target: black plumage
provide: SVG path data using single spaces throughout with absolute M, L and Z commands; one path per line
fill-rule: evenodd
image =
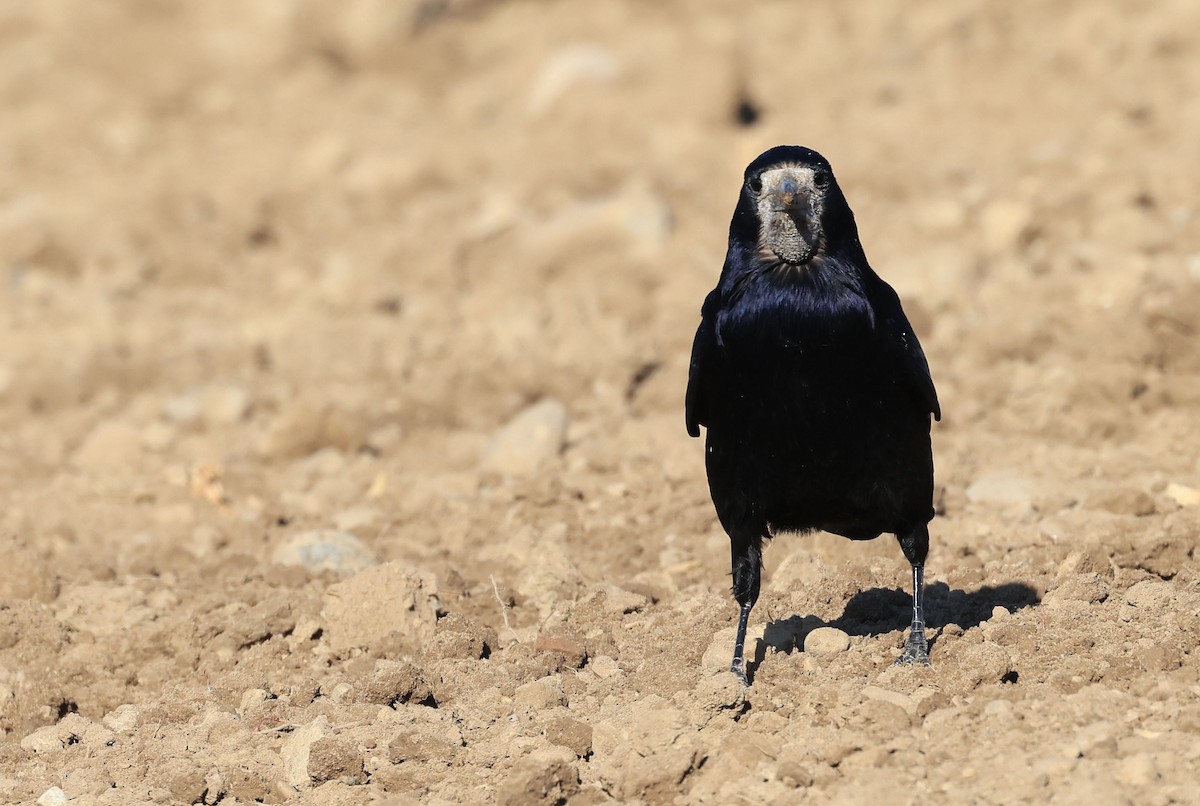
M 861 247 L 852 213 L 824 157 L 808 148 L 781 145 L 764 153 L 748 166 L 730 228 L 727 256 L 717 286 L 705 299 L 693 347 L 686 399 L 687 429 L 695 437 L 706 426 L 706 463 L 711 494 L 719 519 L 731 539 L 734 596 L 742 607 L 732 670 L 746 682 L 743 651 L 747 619 L 759 593 L 763 540 L 779 531 L 826 530 L 858 541 L 893 532 L 914 569 L 914 620 L 901 662 L 928 664 L 922 612 L 923 566 L 928 548 L 928 522 L 933 518 L 933 466 L 930 439 L 931 415 L 940 419 L 940 409 L 925 356 L 893 289 L 873 272 Z

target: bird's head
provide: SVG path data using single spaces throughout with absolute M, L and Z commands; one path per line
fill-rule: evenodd
M 852 214 L 825 158 L 816 152 L 799 146 L 779 146 L 762 154 L 747 167 L 744 182 L 731 229 L 731 239 L 771 263 L 806 264 L 818 256 L 831 254 L 846 242 L 857 244 L 857 234 Z

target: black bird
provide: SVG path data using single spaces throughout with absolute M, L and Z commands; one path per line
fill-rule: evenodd
M 928 523 L 934 515 L 931 416 L 940 419 L 940 408 L 925 356 L 893 289 L 872 271 L 860 243 L 853 215 L 825 157 L 802 146 L 780 146 L 764 152 L 747 167 L 730 228 L 727 256 L 716 288 L 705 299 L 693 347 L 686 398 L 686 429 L 695 438 L 706 425 L 706 468 L 716 512 L 731 541 L 733 594 L 741 608 L 731 670 L 747 685 L 743 648 L 749 614 L 759 595 L 763 541 L 778 532 L 824 530 L 855 540 L 873 539 L 886 531 L 896 536 L 913 572 L 913 623 L 899 663 L 929 665 L 923 615 L 923 566 L 928 550 Z

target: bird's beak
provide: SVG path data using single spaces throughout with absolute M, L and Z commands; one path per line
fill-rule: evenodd
M 763 187 L 758 197 L 757 210 L 761 224 L 760 244 L 786 263 L 803 264 L 810 260 L 816 252 L 820 239 L 820 194 L 816 187 L 812 169 L 806 166 L 793 166 L 785 165 L 765 171 L 761 176 Z
M 797 200 L 801 193 L 801 186 L 794 175 L 788 173 L 780 177 L 775 187 L 767 192 L 774 203 L 775 210 L 792 212 L 797 206 Z M 804 198 L 804 206 L 807 207 L 807 198 Z
M 781 169 L 764 174 L 764 189 L 763 194 L 772 212 L 785 213 L 794 217 L 798 215 L 806 216 L 811 214 L 811 204 L 812 186 L 810 178 L 801 176 L 796 172 L 786 169 Z

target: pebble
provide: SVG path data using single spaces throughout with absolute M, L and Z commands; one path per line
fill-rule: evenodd
M 1165 495 L 1170 498 L 1183 507 L 1200 506 L 1200 490 L 1178 483 L 1170 482 L 1165 489 Z
M 616 660 L 610 656 L 606 655 L 600 655 L 591 661 L 589 667 L 596 675 L 602 679 L 607 679 L 613 677 L 622 673 L 622 672 Z
M 1174 597 L 1174 591 L 1170 583 L 1156 580 L 1147 580 L 1136 584 L 1127 591 L 1125 597 L 1127 602 L 1135 607 L 1151 609 L 1168 605 Z
M 20 740 L 20 745 L 22 749 L 36 753 L 44 753 L 62 749 L 63 743 L 59 736 L 59 730 L 56 724 L 37 729 Z
M 328 570 L 345 575 L 354 574 L 378 563 L 378 559 L 362 541 L 349 532 L 334 530 L 316 530 L 297 534 L 276 548 L 272 554 L 271 561 L 278 565 L 300 566 L 313 571 Z
M 363 760 L 353 745 L 328 737 L 323 737 L 316 740 L 310 747 L 306 770 L 314 785 L 346 777 L 360 782 L 364 776 Z
M 36 806 L 61 806 L 68 803 L 70 799 L 60 787 L 55 786 L 48 789 L 40 795 L 36 801 Z
M 116 733 L 123 733 L 132 731 L 136 726 L 140 712 L 138 708 L 131 704 L 123 704 L 107 714 L 102 719 L 103 724 Z
M 556 400 L 547 399 L 527 408 L 511 420 L 497 432 L 486 449 L 481 464 L 481 470 L 507 475 L 528 475 L 536 471 L 541 464 L 557 456 L 563 448 L 568 421 L 568 415 L 564 406 Z
M 839 629 L 831 627 L 819 627 L 810 632 L 804 639 L 804 652 L 816 655 L 833 655 L 848 650 L 850 646 L 850 639 L 847 633 Z
M 378 660 L 370 680 L 360 691 L 358 698 L 363 702 L 391 707 L 408 702 L 423 703 L 432 698 L 432 691 L 421 669 L 408 661 Z
M 1044 604 L 1051 605 L 1070 600 L 1092 603 L 1102 602 L 1109 596 L 1110 588 L 1106 580 L 1094 571 L 1076 575 L 1066 580 L 1062 584 L 1048 592 L 1043 599 Z
M 541 712 L 554 707 L 568 705 L 568 699 L 563 690 L 561 682 L 552 677 L 548 677 L 543 679 L 524 684 L 516 689 L 513 696 L 514 704 L 519 707 L 528 709 L 534 712 Z
M 301 786 L 310 782 L 308 768 L 312 745 L 329 731 L 330 723 L 326 715 L 319 715 L 311 722 L 293 731 L 280 750 L 280 755 L 283 762 L 287 782 L 293 786 Z
M 911 697 L 899 692 L 872 685 L 868 685 L 862 689 L 862 693 L 866 698 L 890 704 L 901 709 L 911 716 L 917 714 L 917 702 Z

